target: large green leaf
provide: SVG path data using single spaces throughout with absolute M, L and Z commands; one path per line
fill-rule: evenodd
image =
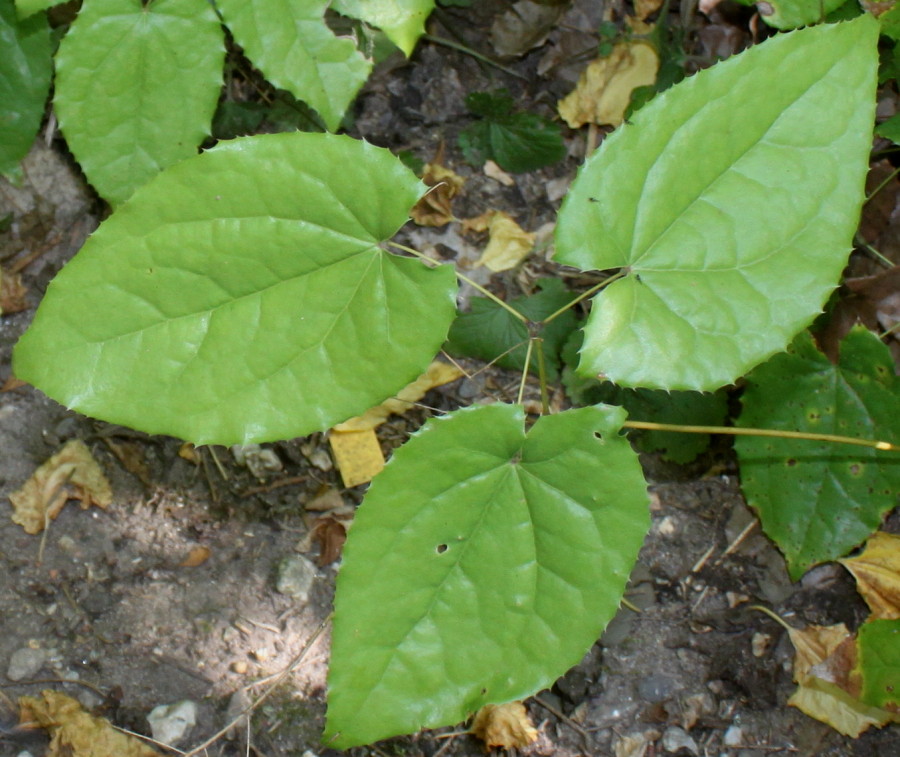
M 858 640 L 859 652 L 859 665 L 863 680 L 862 700 L 868 704 L 882 708 L 893 710 L 896 721 L 900 722 L 900 645 L 900 619 L 876 619 L 865 623 L 860 627 Z
M 416 43 L 425 30 L 424 25 L 435 4 L 435 0 L 336 0 L 333 5 L 334 9 L 343 14 L 354 17 L 381 29 L 390 40 L 408 56 L 412 53 Z
M 86 0 L 55 56 L 57 67 L 55 105 L 64 136 L 92 185 L 112 204 L 122 203 L 134 190 L 164 168 L 195 153 L 199 144 L 208 134 L 221 87 L 224 46 L 222 30 L 216 14 L 206 0 L 157 0 L 144 6 L 140 0 Z
M 45 14 L 39 14 L 19 22 L 11 0 L 0 0 L 0 175 L 15 169 L 21 159 L 28 151 L 40 124 L 49 90 L 51 73 L 51 49 L 49 29 Z
M 763 528 L 785 554 L 791 575 L 797 580 L 810 565 L 840 557 L 865 539 L 878 527 L 884 514 L 896 505 L 900 484 L 900 455 L 862 447 L 772 438 L 740 437 L 736 443 L 743 489 L 749 503 L 758 511 Z M 833 365 L 816 347 L 807 333 L 798 336 L 789 352 L 774 357 L 749 375 L 738 425 L 838 435 L 895 442 L 900 440 L 900 390 L 889 351 L 874 335 L 858 326 L 842 341 L 839 365 Z
M 541 418 L 526 434 L 521 406 L 497 405 L 468 409 L 428 423 L 424 431 L 403 446 L 373 483 L 350 532 L 337 585 L 329 682 L 327 742 L 343 748 L 407 732 L 459 722 L 484 704 L 520 699 L 549 684 L 582 658 L 615 613 L 649 523 L 646 488 L 634 451 L 618 432 L 626 414 L 620 409 L 597 405 Z
M 372 65 L 357 49 L 353 40 L 346 37 L 336 37 L 324 22 L 323 16 L 330 0 L 216 0 L 224 19 L 235 39 L 272 84 L 291 93 L 308 104 L 318 112 L 329 130 L 334 131 L 339 127 L 345 111 L 368 76 Z
M 623 269 L 627 274 L 595 298 L 582 349 L 580 372 L 604 375 L 619 384 L 652 388 L 710 390 L 730 382 L 779 350 L 819 312 L 845 264 L 861 206 L 874 114 L 878 24 L 868 15 L 854 21 L 783 34 L 673 86 L 635 114 L 633 122 L 612 135 L 587 162 L 564 203 L 557 228 L 557 260 L 584 269 Z
M 288 438 L 325 428 L 365 411 L 419 375 L 439 348 L 455 313 L 455 275 L 450 267 L 428 268 L 419 261 L 387 254 L 376 245 L 400 227 L 424 187 L 389 151 L 345 137 L 296 132 L 237 139 L 172 167 L 143 188 L 107 220 L 52 283 L 32 325 L 15 350 L 15 373 L 65 404 L 87 414 L 155 433 L 166 433 L 203 443 L 234 443 Z

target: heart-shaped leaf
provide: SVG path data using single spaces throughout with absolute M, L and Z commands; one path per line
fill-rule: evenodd
M 85 0 L 56 56 L 55 108 L 66 140 L 94 188 L 113 205 L 125 201 L 135 189 L 164 168 L 196 153 L 197 147 L 208 134 L 221 87 L 224 56 L 224 40 L 219 20 L 207 0 L 157 0 L 146 5 L 139 0 Z
M 325 742 L 344 748 L 415 730 L 456 723 L 483 705 L 520 699 L 549 684 L 580 659 L 615 613 L 650 520 L 646 489 L 636 454 L 619 431 L 626 414 L 619 408 L 596 406 L 543 417 L 526 433 L 521 406 L 495 405 L 464 410 L 428 423 L 423 431 L 403 446 L 373 483 L 350 531 L 338 579 L 329 680 L 329 711 Z
M 581 373 L 602 374 L 619 384 L 652 388 L 710 390 L 731 382 L 785 346 L 819 312 L 846 262 L 862 202 L 874 114 L 878 25 L 869 15 L 849 22 L 811 28 L 778 36 L 686 80 L 658 96 L 634 116 L 634 121 L 607 139 L 585 165 L 562 207 L 557 228 L 557 260 L 584 269 L 621 269 L 627 274 L 595 298 L 581 353 Z
M 739 437 L 736 446 L 741 468 L 742 487 L 749 503 L 757 509 L 765 533 L 773 539 L 786 556 L 791 575 L 797 580 L 809 566 L 842 556 L 869 536 L 878 526 L 884 514 L 896 505 L 900 484 L 900 455 L 869 448 L 775 438 Z M 809 334 L 799 334 L 789 352 L 776 356 L 747 376 L 748 386 L 742 398 L 744 408 L 739 420 L 740 426 L 831 434 L 892 442 L 900 441 L 900 389 L 890 353 L 875 335 L 858 326 L 843 339 L 839 364 L 835 366 L 815 346 Z
M 289 438 L 329 427 L 374 406 L 420 374 L 443 342 L 455 313 L 455 274 L 447 265 L 432 270 L 418 261 L 385 253 L 376 245 L 398 229 L 424 188 L 390 151 L 345 137 L 296 132 L 239 139 L 180 163 L 157 177 L 107 220 L 52 283 L 32 325 L 15 349 L 15 373 L 65 404 L 88 414 L 153 433 L 167 433 L 201 443 L 236 443 Z
M 268 80 L 277 87 L 287 90 L 316 110 L 330 131 L 337 130 L 347 108 L 368 76 L 372 64 L 359 52 L 352 38 L 335 36 L 325 23 L 323 16 L 330 0 L 217 0 L 217 4 L 229 29 L 250 58 L 262 71 Z

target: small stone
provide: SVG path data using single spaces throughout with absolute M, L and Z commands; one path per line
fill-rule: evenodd
M 243 660 L 237 660 L 231 664 L 231 668 L 233 672 L 242 675 L 246 673 L 249 667 L 248 663 Z
M 294 555 L 284 558 L 278 565 L 276 588 L 279 593 L 291 596 L 303 604 L 308 601 L 310 591 L 317 573 L 315 565 L 303 556 Z
M 47 652 L 42 649 L 37 649 L 25 647 L 16 651 L 11 655 L 7 672 L 7 678 L 12 681 L 20 681 L 26 679 L 33 678 L 43 666 L 47 659 Z
M 671 726 L 663 733 L 662 742 L 663 747 L 667 752 L 678 753 L 680 750 L 685 749 L 695 755 L 699 755 L 699 749 L 694 739 L 682 728 L 675 726 Z
M 743 743 L 743 734 L 742 730 L 739 726 L 731 725 L 726 731 L 723 737 L 723 745 L 731 747 L 740 747 Z
M 185 700 L 172 704 L 158 706 L 151 711 L 147 718 L 154 739 L 169 746 L 174 746 L 182 740 L 196 724 L 197 707 L 196 703 L 190 700 Z

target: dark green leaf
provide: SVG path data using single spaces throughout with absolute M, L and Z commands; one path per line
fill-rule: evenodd
M 14 170 L 30 148 L 40 124 L 49 90 L 51 74 L 51 46 L 46 14 L 38 12 L 24 20 L 18 20 L 12 0 L 0 0 L 0 175 Z
M 489 361 L 515 347 L 495 363 L 499 366 L 520 371 L 525 365 L 528 335 L 527 327 L 506 310 L 487 298 L 471 298 L 471 311 L 459 315 L 451 327 L 446 348 L 451 354 L 463 355 Z M 559 279 L 543 279 L 538 282 L 541 291 L 529 296 L 513 299 L 509 304 L 532 321 L 539 322 L 574 299 Z M 576 327 L 576 316 L 569 310 L 550 322 L 541 332 L 544 342 L 544 354 L 549 377 L 556 378 L 562 345 Z M 531 371 L 537 372 L 537 357 L 532 354 Z
M 863 679 L 863 689 L 861 699 L 867 704 L 881 708 L 889 708 L 896 712 L 900 709 L 900 619 L 876 619 L 864 623 L 859 630 L 858 640 L 859 652 L 859 666 Z
M 832 443 L 741 436 L 736 443 L 745 497 L 758 512 L 764 530 L 786 555 L 791 575 L 796 579 L 810 566 L 840 557 L 869 536 L 878 527 L 884 514 L 896 505 L 900 484 L 900 454 Z M 839 364 L 835 366 L 817 349 L 808 333 L 799 334 L 788 352 L 776 356 L 749 374 L 738 426 L 802 431 L 897 442 L 900 438 L 900 395 L 890 352 L 875 336 L 862 327 L 856 327 L 843 339 Z

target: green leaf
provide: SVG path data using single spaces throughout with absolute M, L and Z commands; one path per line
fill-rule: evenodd
M 0 101 L 0 175 L 14 170 L 30 148 L 40 124 L 50 86 L 51 70 L 51 49 L 49 29 L 45 14 L 40 14 L 19 22 L 11 0 L 0 0 Z
M 605 375 L 618 384 L 651 388 L 709 390 L 727 384 L 785 346 L 819 312 L 845 264 L 859 216 L 874 120 L 877 24 L 866 15 L 854 21 L 780 35 L 675 85 L 636 113 L 633 122 L 614 133 L 586 163 L 563 204 L 557 227 L 557 261 L 585 269 L 622 269 L 627 275 L 596 296 L 586 329 L 580 372 Z
M 329 130 L 334 131 L 339 127 L 345 112 L 371 71 L 371 64 L 357 49 L 351 38 L 335 36 L 325 23 L 323 16 L 330 0 L 217 0 L 217 5 L 236 41 L 272 84 L 291 93 L 308 104 L 318 112 Z
M 727 394 L 721 390 L 711 394 L 686 391 L 665 392 L 660 390 L 630 389 L 619 387 L 609 382 L 592 381 L 593 386 L 586 387 L 579 384 L 578 404 L 605 403 L 624 407 L 628 412 L 630 420 L 683 425 L 722 425 L 727 417 Z M 709 434 L 682 433 L 650 430 L 633 432 L 640 449 L 647 452 L 661 452 L 664 459 L 679 464 L 690 463 L 708 448 L 710 441 Z
M 66 1 L 64 0 L 15 0 L 15 5 L 19 19 L 25 19 L 38 12 L 52 7 Z
M 756 4 L 759 14 L 766 23 L 775 28 L 785 30 L 805 26 L 823 21 L 825 16 L 844 4 L 846 0 L 762 0 Z
M 452 354 L 463 355 L 491 362 L 505 353 L 495 364 L 515 371 L 524 369 L 527 350 L 528 330 L 525 324 L 494 302 L 486 298 L 474 297 L 470 301 L 470 311 L 459 315 L 451 327 L 445 349 Z M 507 304 L 534 322 L 539 322 L 574 299 L 559 279 L 544 279 L 537 282 L 541 292 L 514 299 Z M 560 350 L 576 326 L 576 317 L 570 309 L 550 322 L 541 332 L 544 343 L 544 354 L 550 380 L 556 378 Z M 537 356 L 532 354 L 531 371 L 538 372 Z
M 763 528 L 786 556 L 791 576 L 797 580 L 809 566 L 842 556 L 869 536 L 879 526 L 882 516 L 895 505 L 900 487 L 900 456 L 869 448 L 777 438 L 739 437 L 735 445 L 740 463 L 743 490 L 749 503 L 758 511 Z M 889 350 L 872 334 L 862 327 L 855 327 L 842 341 L 839 365 L 832 365 L 806 333 L 799 335 L 789 351 L 773 358 L 749 374 L 738 426 L 810 432 L 896 442 L 900 437 L 900 392 Z
M 879 16 L 878 20 L 881 27 L 881 33 L 886 36 L 895 41 L 900 40 L 900 4 L 895 4 L 889 10 Z
M 467 160 L 473 164 L 480 164 L 491 158 L 505 170 L 517 173 L 535 170 L 558 161 L 565 157 L 566 151 L 558 126 L 532 113 L 522 112 L 512 113 L 513 101 L 504 91 L 496 93 L 476 92 L 467 96 L 467 104 L 470 110 L 484 119 L 466 127 L 459 136 L 459 144 Z
M 434 8 L 435 0 L 337 0 L 332 7 L 338 12 L 361 20 L 382 30 L 389 39 L 409 57 L 413 50 L 417 41 L 425 32 L 425 22 Z
M 427 423 L 424 430 L 399 449 L 372 485 L 350 531 L 337 584 L 329 682 L 329 706 L 325 742 L 340 749 L 402 733 L 459 722 L 482 705 L 523 698 L 548 685 L 582 658 L 616 611 L 649 523 L 646 488 L 635 453 L 618 433 L 625 416 L 621 408 L 583 408 L 540 418 L 526 435 L 524 412 L 520 406 L 494 405 L 467 409 Z
M 868 621 L 860 627 L 858 636 L 859 664 L 863 679 L 863 688 L 861 698 L 865 703 L 881 708 L 891 708 L 896 713 L 900 706 L 900 620 L 877 619 Z
M 138 0 L 86 0 L 55 56 L 57 65 L 55 105 L 64 136 L 92 185 L 114 206 L 126 200 L 134 190 L 164 168 L 196 153 L 197 146 L 210 132 L 212 118 L 221 87 L 224 46 L 222 30 L 216 14 L 206 0 L 158 0 L 145 6 Z
M 890 140 L 896 144 L 900 144 L 900 114 L 897 114 L 886 121 L 878 125 L 875 129 L 875 134 Z
M 229 444 L 289 438 L 327 428 L 384 400 L 423 371 L 445 338 L 455 310 L 455 275 L 449 266 L 430 269 L 417 260 L 387 254 L 377 246 L 407 219 L 408 211 L 424 187 L 389 151 L 345 137 L 296 132 L 237 139 L 172 167 L 143 188 L 104 223 L 50 286 L 32 325 L 15 350 L 16 375 L 81 412 L 152 433 L 166 433 L 201 443 Z

